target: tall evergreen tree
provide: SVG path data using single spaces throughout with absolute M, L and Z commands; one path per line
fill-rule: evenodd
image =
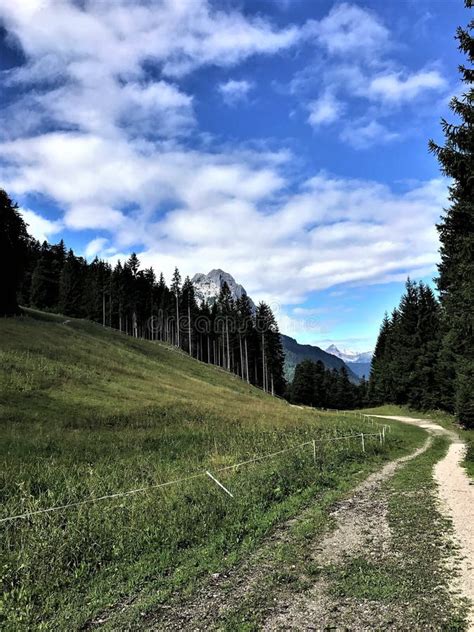
M 82 317 L 85 315 L 83 302 L 85 271 L 85 261 L 76 257 L 71 249 L 68 251 L 65 263 L 60 273 L 59 284 L 59 311 L 64 314 L 75 317 Z
M 474 36 L 474 19 L 464 28 L 458 28 L 456 36 L 460 50 L 467 56 L 467 64 L 459 67 L 461 78 L 466 90 L 461 96 L 452 98 L 450 105 L 457 122 L 450 123 L 443 119 L 442 124 L 445 140 L 443 147 L 430 140 L 430 149 L 437 156 L 443 173 L 453 180 L 449 189 L 450 206 L 438 227 L 441 244 L 441 262 L 439 266 L 438 286 L 443 313 L 445 336 L 443 347 L 451 350 L 451 361 L 455 364 L 445 372 L 445 380 L 454 376 L 454 383 L 451 390 L 453 399 L 451 404 L 463 424 L 474 427 L 474 336 L 473 332 L 474 306 L 474 86 Z M 474 0 L 465 0 L 466 8 L 472 8 Z M 445 363 L 449 363 L 450 355 L 445 353 L 443 359 Z
M 280 394 L 284 392 L 285 388 L 284 369 L 283 371 L 284 359 L 284 354 L 282 346 L 281 338 L 276 320 L 269 306 L 262 301 L 257 307 L 256 316 L 256 325 L 260 347 L 260 355 L 262 382 L 262 386 L 264 390 L 273 394 Z
M 180 318 L 179 303 L 181 292 L 181 276 L 177 267 L 176 267 L 172 278 L 171 291 L 173 293 L 175 300 L 175 305 L 176 309 L 175 313 L 176 323 L 175 329 L 176 333 L 176 338 L 175 343 L 179 348 L 180 344 Z
M 33 306 L 41 309 L 58 310 L 59 292 L 59 275 L 62 268 L 61 262 L 63 262 L 65 254 L 60 246 L 59 251 L 54 249 L 45 241 L 42 245 L 40 255 L 38 259 L 32 275 L 31 286 L 31 302 Z
M 25 269 L 29 242 L 29 237 L 25 223 L 19 212 L 17 204 L 13 202 L 4 190 L 0 188 L 0 269 L 2 270 L 0 286 L 0 315 L 13 315 L 19 312 L 17 296 L 23 277 Z

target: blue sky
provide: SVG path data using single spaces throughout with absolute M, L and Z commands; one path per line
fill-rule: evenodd
M 276 310 L 282 331 L 304 342 L 345 346 L 361 350 L 372 348 L 383 313 L 397 305 L 406 275 L 430 281 L 435 274 L 438 244 L 434 226 L 446 202 L 446 184 L 426 146 L 430 137 L 441 140 L 439 117 L 449 117 L 448 98 L 460 90 L 456 67 L 462 61 L 453 36 L 457 26 L 469 21 L 461 0 L 335 2 L 310 0 L 223 1 L 189 0 L 21 0 L 0 0 L 1 43 L 0 48 L 1 115 L 0 182 L 20 205 L 33 233 L 40 239 L 65 240 L 77 253 L 117 260 L 135 250 L 143 264 L 164 272 L 167 279 L 176 264 L 185 276 L 219 267 L 233 274 L 255 300 L 267 299 Z

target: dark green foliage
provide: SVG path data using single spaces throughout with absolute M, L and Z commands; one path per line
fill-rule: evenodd
M 63 240 L 58 245 L 50 245 L 46 242 L 43 243 L 37 262 L 32 275 L 30 297 L 31 305 L 39 308 L 53 311 L 57 311 L 59 306 L 59 281 L 61 272 L 66 260 L 66 251 Z
M 86 262 L 82 259 L 75 256 L 72 250 L 69 250 L 65 263 L 60 273 L 59 284 L 59 312 L 76 317 L 85 317 L 83 301 L 85 280 L 86 280 Z
M 27 265 L 28 244 L 30 240 L 25 223 L 18 210 L 18 205 L 13 202 L 4 190 L 0 188 L 0 265 L 2 272 L 0 286 L 0 315 L 10 316 L 19 312 L 17 297 Z
M 450 106 L 455 116 L 456 123 L 441 122 L 445 138 L 444 147 L 430 140 L 430 150 L 437 156 L 443 173 L 452 179 L 449 194 L 450 205 L 438 227 L 441 242 L 438 284 L 443 316 L 443 368 L 447 385 L 443 393 L 443 402 L 449 410 L 454 409 L 460 421 L 467 426 L 474 427 L 474 390 L 472 377 L 474 372 L 474 338 L 473 329 L 474 307 L 474 87 L 474 40 L 473 36 L 474 20 L 470 21 L 466 29 L 459 28 L 456 35 L 460 50 L 467 56 L 467 64 L 459 67 L 462 81 L 465 85 L 465 93 L 452 99 Z M 472 8 L 472 0 L 466 0 L 466 8 Z
M 440 386 L 443 380 L 439 370 L 440 344 L 440 307 L 431 289 L 421 282 L 417 284 L 408 279 L 405 292 L 399 306 L 392 314 L 391 319 L 386 315 L 382 324 L 373 357 L 369 388 L 370 400 L 376 404 L 386 403 L 405 404 L 423 410 L 431 409 L 437 407 L 440 401 Z
M 321 361 L 314 362 L 310 360 L 305 360 L 296 366 L 294 378 L 287 392 L 287 397 L 292 403 L 302 404 L 319 408 L 353 409 L 365 405 L 367 401 L 367 385 L 363 380 L 359 386 L 350 382 L 347 371 L 343 366 L 341 370 L 328 370 Z
M 256 314 L 257 338 L 260 344 L 260 354 L 262 362 L 262 383 L 265 390 L 273 394 L 276 393 L 280 394 L 284 392 L 285 384 L 284 375 L 284 355 L 278 326 L 275 318 L 269 306 L 262 301 L 258 306 Z

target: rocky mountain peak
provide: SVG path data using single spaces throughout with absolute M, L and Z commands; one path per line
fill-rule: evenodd
M 212 305 L 218 297 L 224 283 L 227 283 L 232 296 L 235 300 L 239 299 L 242 295 L 247 295 L 245 288 L 241 285 L 237 283 L 232 275 L 218 268 L 211 270 L 208 274 L 198 273 L 192 278 L 192 282 L 195 288 L 195 294 L 198 301 L 203 301 Z M 255 310 L 255 306 L 252 300 L 249 299 L 253 309 Z

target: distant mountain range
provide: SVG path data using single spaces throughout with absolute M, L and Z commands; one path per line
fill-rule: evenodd
M 296 365 L 305 360 L 311 360 L 314 362 L 321 361 L 329 369 L 335 369 L 340 370 L 343 366 L 347 370 L 350 380 L 354 383 L 359 383 L 360 379 L 351 366 L 335 355 L 331 354 L 317 346 L 306 344 L 301 344 L 291 337 L 282 334 L 281 338 L 285 355 L 285 376 L 287 380 L 292 381 L 294 374 Z
M 370 370 L 372 357 L 372 352 L 356 352 L 345 349 L 340 350 L 336 345 L 332 344 L 326 349 L 326 352 L 336 356 L 344 361 L 351 369 L 355 374 L 361 378 L 364 377 L 368 378 L 370 374 Z
M 340 370 L 343 366 L 347 369 L 350 380 L 355 383 L 359 382 L 359 376 L 369 373 L 358 373 L 359 365 L 367 366 L 361 362 L 347 363 L 341 356 L 329 350 L 325 351 L 319 347 L 306 344 L 300 344 L 294 339 L 282 333 L 281 338 L 285 356 L 285 376 L 290 382 L 293 378 L 296 365 L 306 359 L 316 362 L 320 360 L 329 369 L 335 369 Z M 198 301 L 203 301 L 211 305 L 215 302 L 224 283 L 228 285 L 234 299 L 240 298 L 243 294 L 248 296 L 244 287 L 236 282 L 233 276 L 220 269 L 213 269 L 208 274 L 196 273 L 192 279 L 195 290 L 195 294 Z M 249 298 L 254 310 L 256 304 Z M 331 345 L 339 353 L 335 346 Z M 370 369 L 370 359 L 368 365 Z

